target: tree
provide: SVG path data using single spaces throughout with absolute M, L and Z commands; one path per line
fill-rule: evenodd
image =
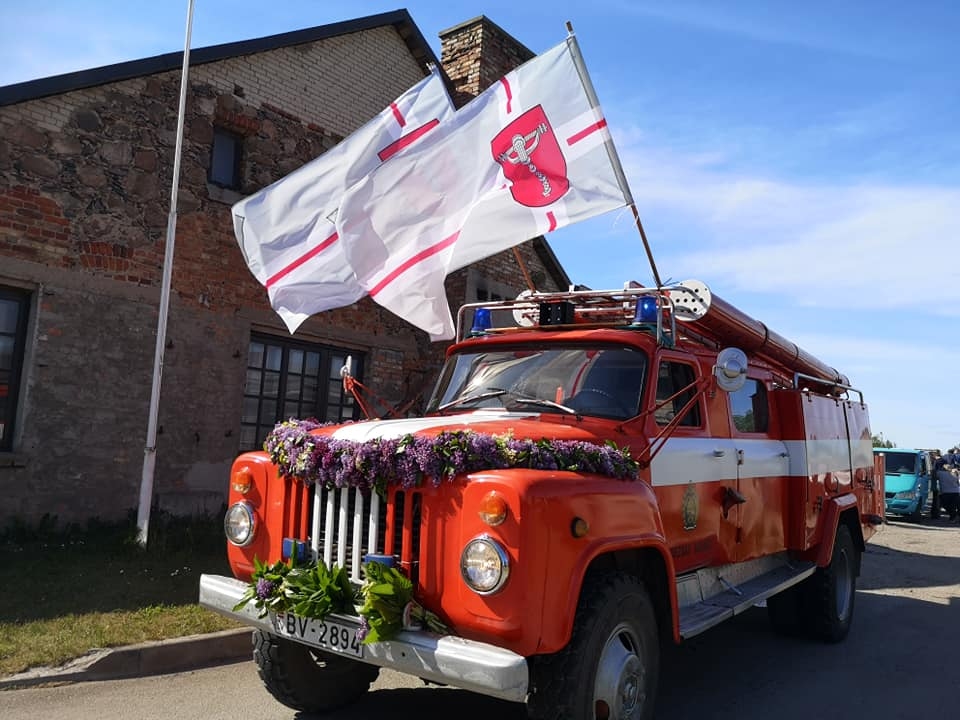
M 895 442 L 885 439 L 882 432 L 871 436 L 872 443 L 873 447 L 887 448 L 891 448 L 896 447 Z

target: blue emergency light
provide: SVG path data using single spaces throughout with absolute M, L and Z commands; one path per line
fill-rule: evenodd
M 657 299 L 651 295 L 644 295 L 639 298 L 636 307 L 634 320 L 634 324 L 639 324 L 656 323 L 658 314 Z
M 473 324 L 471 330 L 471 334 L 483 334 L 492 327 L 492 320 L 491 311 L 489 308 L 479 307 L 474 312 Z

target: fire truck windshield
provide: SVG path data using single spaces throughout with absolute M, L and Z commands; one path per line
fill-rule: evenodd
M 464 352 L 453 355 L 447 360 L 427 408 L 428 413 L 479 408 L 503 408 L 511 410 L 541 409 L 545 412 L 563 412 L 625 420 L 639 413 L 648 357 L 640 350 L 617 346 L 593 347 L 551 345 L 547 347 L 519 347 L 482 352 Z

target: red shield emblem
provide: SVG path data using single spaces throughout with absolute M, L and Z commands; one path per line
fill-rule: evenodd
M 566 162 L 555 134 L 541 106 L 537 105 L 524 113 L 499 132 L 491 142 L 491 148 L 494 159 L 502 166 L 504 175 L 512 183 L 511 192 L 516 202 L 529 207 L 541 207 L 552 204 L 564 195 L 570 187 L 566 172 Z

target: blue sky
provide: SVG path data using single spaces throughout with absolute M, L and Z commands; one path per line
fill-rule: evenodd
M 438 32 L 483 13 L 537 53 L 565 37 L 564 21 L 572 22 L 617 146 L 662 279 L 700 278 L 717 294 L 847 375 L 869 402 L 873 429 L 902 446 L 946 448 L 960 443 L 960 248 L 960 97 L 955 44 L 960 31 L 960 4 L 949 1 L 848 0 L 831 4 L 751 0 L 602 0 L 542 3 L 409 0 L 405 6 L 439 56 Z M 0 7 L 0 86 L 183 49 L 187 1 L 147 3 L 115 0 L 38 1 Z M 269 35 L 405 7 L 395 2 L 195 0 L 193 48 Z M 629 278 L 650 285 L 653 278 L 629 211 L 611 213 L 552 233 L 548 238 L 572 280 L 594 287 L 620 287 Z

